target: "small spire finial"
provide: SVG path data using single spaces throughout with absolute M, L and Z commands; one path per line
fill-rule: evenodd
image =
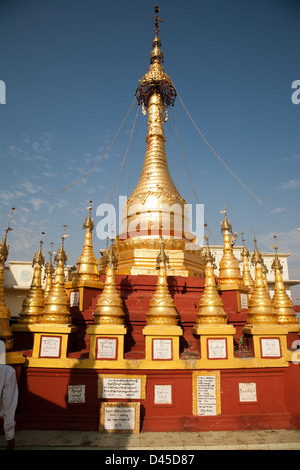
M 157 5 L 155 5 L 155 15 L 153 15 L 155 19 L 154 27 L 156 35 L 158 34 L 159 26 L 159 22 L 163 22 L 163 20 L 162 19 L 158 17 L 159 10 L 159 6 Z
M 13 206 L 11 210 L 11 213 L 8 224 L 6 231 L 6 235 L 8 232 L 9 231 L 14 230 L 10 227 L 10 223 L 12 218 L 13 213 L 15 210 L 15 206 Z

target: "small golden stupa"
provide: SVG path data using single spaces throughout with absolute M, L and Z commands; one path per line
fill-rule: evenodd
M 254 239 L 255 248 L 251 260 L 252 264 L 255 265 L 255 284 L 249 300 L 248 309 L 248 314 L 247 325 L 260 324 L 272 324 L 276 323 L 276 318 L 274 312 L 273 304 L 267 287 L 266 287 L 264 275 L 264 267 L 262 257 L 257 248 L 257 243 L 255 237 Z
M 231 238 L 232 229 L 231 222 L 227 220 L 227 214 L 226 207 L 224 207 L 224 210 L 220 212 L 224 214 L 224 220 L 221 227 L 221 232 L 223 232 L 223 255 L 219 265 L 219 269 L 218 282 L 221 290 L 235 290 L 248 291 L 248 290 L 243 281 L 243 278 L 240 272 L 239 264 L 236 258 L 233 253 Z
M 296 313 L 294 309 L 293 304 L 290 298 L 287 294 L 283 281 L 282 274 L 283 269 L 278 256 L 278 250 L 276 242 L 276 236 L 274 236 L 275 243 L 274 247 L 275 251 L 275 257 L 271 267 L 272 270 L 274 270 L 275 278 L 275 288 L 273 298 L 272 298 L 275 316 L 278 323 L 282 325 L 286 325 L 288 326 L 295 325 L 299 325 L 299 321 L 296 317 Z
M 22 310 L 20 314 L 18 319 L 18 323 L 23 324 L 34 324 L 40 322 L 44 308 L 44 293 L 42 289 L 42 268 L 45 262 L 45 260 L 42 251 L 43 238 L 44 232 L 42 232 L 42 238 L 40 242 L 40 247 L 38 252 L 34 254 L 33 263 L 33 275 L 31 284 L 30 289 L 28 294 L 25 298 L 22 305 Z
M 10 226 L 11 219 L 14 211 L 16 207 L 12 207 L 12 209 L 7 229 L 6 229 L 4 238 L 0 246 L 0 336 L 5 339 L 6 346 L 6 350 L 9 351 L 13 348 L 13 334 L 11 330 L 9 322 L 10 320 L 10 310 L 6 305 L 4 291 L 4 277 L 5 263 L 7 259 L 9 251 L 7 244 L 7 233 L 13 229 Z
M 223 302 L 218 292 L 214 273 L 215 265 L 215 259 L 210 250 L 207 235 L 206 236 L 207 243 L 206 246 L 206 250 L 204 255 L 205 265 L 205 289 L 199 301 L 199 309 L 197 315 L 196 324 L 202 325 L 203 324 L 227 324 L 227 316 L 223 306 Z
M 158 279 L 155 292 L 151 299 L 146 321 L 146 325 L 157 326 L 174 326 L 178 325 L 179 316 L 175 306 L 175 302 L 170 293 L 168 287 L 166 270 L 169 265 L 169 259 L 164 249 L 164 241 L 161 235 L 161 247 L 156 260 L 156 266 L 159 271 L 158 275 Z
M 107 248 L 105 257 L 106 261 L 105 281 L 103 290 L 97 301 L 96 308 L 94 314 L 94 325 L 124 325 L 125 321 L 125 315 L 123 309 L 123 303 L 121 297 L 116 288 L 115 270 L 117 266 L 117 259 L 114 248 L 114 243 L 112 243 L 109 248 Z
M 82 252 L 77 262 L 77 269 L 72 280 L 72 288 L 81 287 L 81 286 L 94 287 L 99 288 L 99 278 L 98 263 L 95 255 L 94 255 L 92 239 L 92 232 L 94 228 L 94 222 L 91 216 L 92 206 L 92 202 L 91 200 L 88 208 L 89 212 L 88 217 L 84 220 L 83 228 L 86 230 L 84 243 Z
M 49 256 L 49 261 L 50 262 L 46 263 L 45 272 L 45 283 L 44 296 L 47 296 L 50 292 L 53 282 L 53 275 L 55 270 L 54 269 L 52 262 L 53 243 L 51 243 L 51 250 L 52 251 L 48 252 Z
M 156 252 L 160 249 L 160 236 L 164 236 L 164 247 L 170 259 L 170 275 L 190 276 L 204 274 L 204 268 L 200 248 L 193 245 L 195 238 L 190 229 L 186 202 L 179 193 L 173 182 L 169 171 L 165 147 L 164 124 L 166 117 L 166 107 L 174 104 L 176 96 L 176 91 L 171 79 L 165 72 L 163 67 L 164 57 L 161 48 L 161 42 L 158 36 L 159 20 L 157 15 L 159 8 L 155 6 L 155 35 L 153 41 L 153 49 L 150 55 L 150 66 L 148 71 L 142 78 L 136 92 L 137 103 L 142 106 L 145 114 L 148 114 L 148 130 L 146 140 L 147 145 L 143 166 L 139 180 L 136 186 L 124 207 L 124 216 L 120 233 L 116 239 L 116 248 L 118 252 L 118 261 L 117 274 L 145 274 L 156 275 Z M 105 261 L 104 256 L 100 261 L 100 271 L 104 271 Z
M 63 233 L 61 245 L 55 257 L 56 264 L 55 277 L 50 291 L 44 300 L 44 308 L 41 320 L 42 323 L 59 324 L 63 324 L 67 325 L 72 323 L 72 317 L 69 308 L 69 298 L 65 286 L 65 279 L 64 268 L 67 258 L 64 248 L 64 240 L 67 235 Z M 64 233 L 66 227 L 64 225 Z
M 249 259 L 250 256 L 248 251 L 245 245 L 244 234 L 242 233 L 243 248 L 241 252 L 241 255 L 243 263 L 243 269 L 242 273 L 243 279 L 245 286 L 249 288 L 250 289 L 249 294 L 249 299 L 254 286 L 254 281 L 252 277 L 250 272 Z

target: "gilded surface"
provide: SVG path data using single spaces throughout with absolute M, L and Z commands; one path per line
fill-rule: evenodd
M 6 229 L 4 238 L 0 246 L 0 335 L 5 339 L 6 343 L 6 350 L 9 351 L 13 348 L 13 334 L 11 330 L 9 322 L 10 318 L 10 310 L 6 305 L 4 291 L 4 277 L 5 263 L 7 259 L 9 251 L 7 244 L 7 233 L 13 229 L 9 227 L 12 217 L 13 213 L 15 209 L 13 206 L 12 209 L 7 229 Z
M 156 286 L 156 290 L 150 302 L 150 306 L 147 314 L 146 325 L 178 325 L 179 316 L 175 306 L 175 302 L 169 291 L 167 280 L 167 275 L 166 271 L 169 260 L 164 250 L 163 240 L 161 237 L 161 248 L 157 256 L 157 268 L 159 269 L 157 285 Z
M 227 323 L 227 316 L 223 306 L 223 302 L 218 292 L 214 274 L 214 258 L 211 253 L 207 242 L 206 251 L 204 257 L 206 262 L 205 275 L 205 288 L 202 296 L 199 301 L 199 309 L 197 315 L 196 324 L 223 324 Z
M 82 252 L 80 256 L 77 261 L 77 269 L 74 275 L 72 282 L 72 288 L 82 285 L 90 283 L 95 284 L 95 286 L 99 285 L 99 278 L 98 263 L 93 250 L 92 236 L 92 232 L 94 227 L 94 222 L 91 216 L 91 202 L 90 200 L 89 212 L 88 217 L 84 220 L 83 228 L 86 230 L 84 243 Z
M 44 306 L 44 293 L 42 289 L 42 280 L 41 282 L 42 266 L 44 265 L 45 261 L 44 257 L 42 253 L 42 239 L 40 243 L 40 248 L 38 252 L 34 255 L 33 262 L 33 276 L 29 292 L 25 298 L 22 305 L 22 310 L 20 314 L 18 319 L 18 323 L 24 324 L 35 323 L 39 322 L 41 318 L 43 312 Z
M 117 290 L 115 276 L 115 271 L 117 264 L 117 259 L 114 250 L 114 245 L 112 244 L 106 254 L 106 276 L 104 286 L 102 293 L 98 298 L 94 314 L 94 325 L 123 325 L 125 322 L 125 315 L 123 309 L 123 303 L 120 295 Z
M 274 313 L 273 304 L 267 287 L 266 286 L 264 275 L 264 267 L 262 262 L 262 258 L 260 254 L 257 249 L 256 240 L 255 241 L 255 247 L 254 252 L 252 257 L 252 261 L 255 265 L 255 284 L 249 300 L 248 307 L 248 315 L 247 324 L 269 324 L 276 323 L 276 318 Z
M 299 324 L 299 320 L 296 316 L 292 301 L 286 292 L 282 277 L 282 266 L 278 257 L 277 251 L 276 240 L 275 236 L 275 258 L 273 262 L 271 267 L 274 271 L 275 277 L 275 288 L 273 298 L 272 298 L 275 316 L 278 323 L 284 325 Z
M 49 293 L 44 300 L 44 308 L 41 320 L 42 323 L 64 324 L 68 324 L 72 323 L 72 317 L 69 308 L 69 297 L 65 288 L 65 283 L 64 268 L 67 258 L 63 245 L 64 237 L 63 237 L 61 245 L 56 256 L 56 260 L 57 264 L 55 272 L 55 277 Z
M 229 289 L 231 285 L 234 291 L 236 287 L 242 289 L 246 289 L 240 271 L 238 262 L 233 253 L 230 234 L 232 230 L 231 223 L 227 221 L 227 216 L 226 209 L 224 209 L 224 220 L 222 224 L 221 230 L 223 233 L 223 255 L 220 262 L 219 267 L 219 272 L 218 281 L 220 285 L 221 289 L 225 288 Z

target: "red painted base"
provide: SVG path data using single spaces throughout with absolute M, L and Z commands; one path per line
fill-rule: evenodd
M 300 428 L 300 365 L 291 363 L 287 368 L 269 368 L 220 370 L 221 414 L 214 416 L 194 416 L 193 411 L 193 370 L 107 370 L 32 368 L 22 367 L 19 382 L 20 391 L 17 418 L 18 425 L 24 429 L 71 430 L 98 430 L 100 411 L 103 401 L 97 397 L 98 374 L 123 374 L 146 375 L 146 398 L 138 401 L 141 407 L 141 431 L 195 431 L 286 428 L 284 429 Z M 128 332 L 125 337 L 125 359 L 137 359 L 145 357 L 145 339 L 142 331 L 146 324 L 146 316 L 151 298 L 156 288 L 157 276 L 117 276 L 117 285 L 123 300 Z M 199 338 L 193 334 L 192 329 L 196 322 L 199 300 L 204 290 L 204 279 L 198 278 L 168 277 L 170 293 L 174 297 L 184 335 L 180 339 L 180 356 L 185 359 L 200 357 Z M 93 324 L 93 315 L 100 290 L 85 287 L 82 313 L 78 308 L 72 307 L 73 323 L 78 326 L 78 332 L 71 336 L 69 351 L 69 357 L 86 358 L 89 352 L 89 336 L 86 332 L 88 326 Z M 222 292 L 222 297 L 229 322 L 237 329 L 235 337 L 236 346 L 247 317 L 247 311 L 238 309 L 238 292 Z M 154 404 L 154 385 L 171 385 L 171 404 Z M 256 402 L 240 402 L 239 383 L 256 383 Z M 68 403 L 68 385 L 85 385 L 85 403 Z M 31 334 L 18 333 L 16 340 L 17 350 L 28 349 L 32 342 Z M 30 350 L 24 354 L 31 356 Z M 296 338 L 290 337 L 290 342 Z

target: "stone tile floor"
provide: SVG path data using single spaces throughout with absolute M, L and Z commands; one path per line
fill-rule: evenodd
M 121 450 L 162 450 L 166 451 L 185 450 L 300 450 L 300 430 L 275 430 L 204 432 L 142 432 L 138 434 L 101 434 L 97 432 L 71 431 L 59 431 L 21 430 L 16 432 L 16 441 L 15 450 Z M 4 450 L 6 445 L 4 436 L 0 436 L 0 450 Z

